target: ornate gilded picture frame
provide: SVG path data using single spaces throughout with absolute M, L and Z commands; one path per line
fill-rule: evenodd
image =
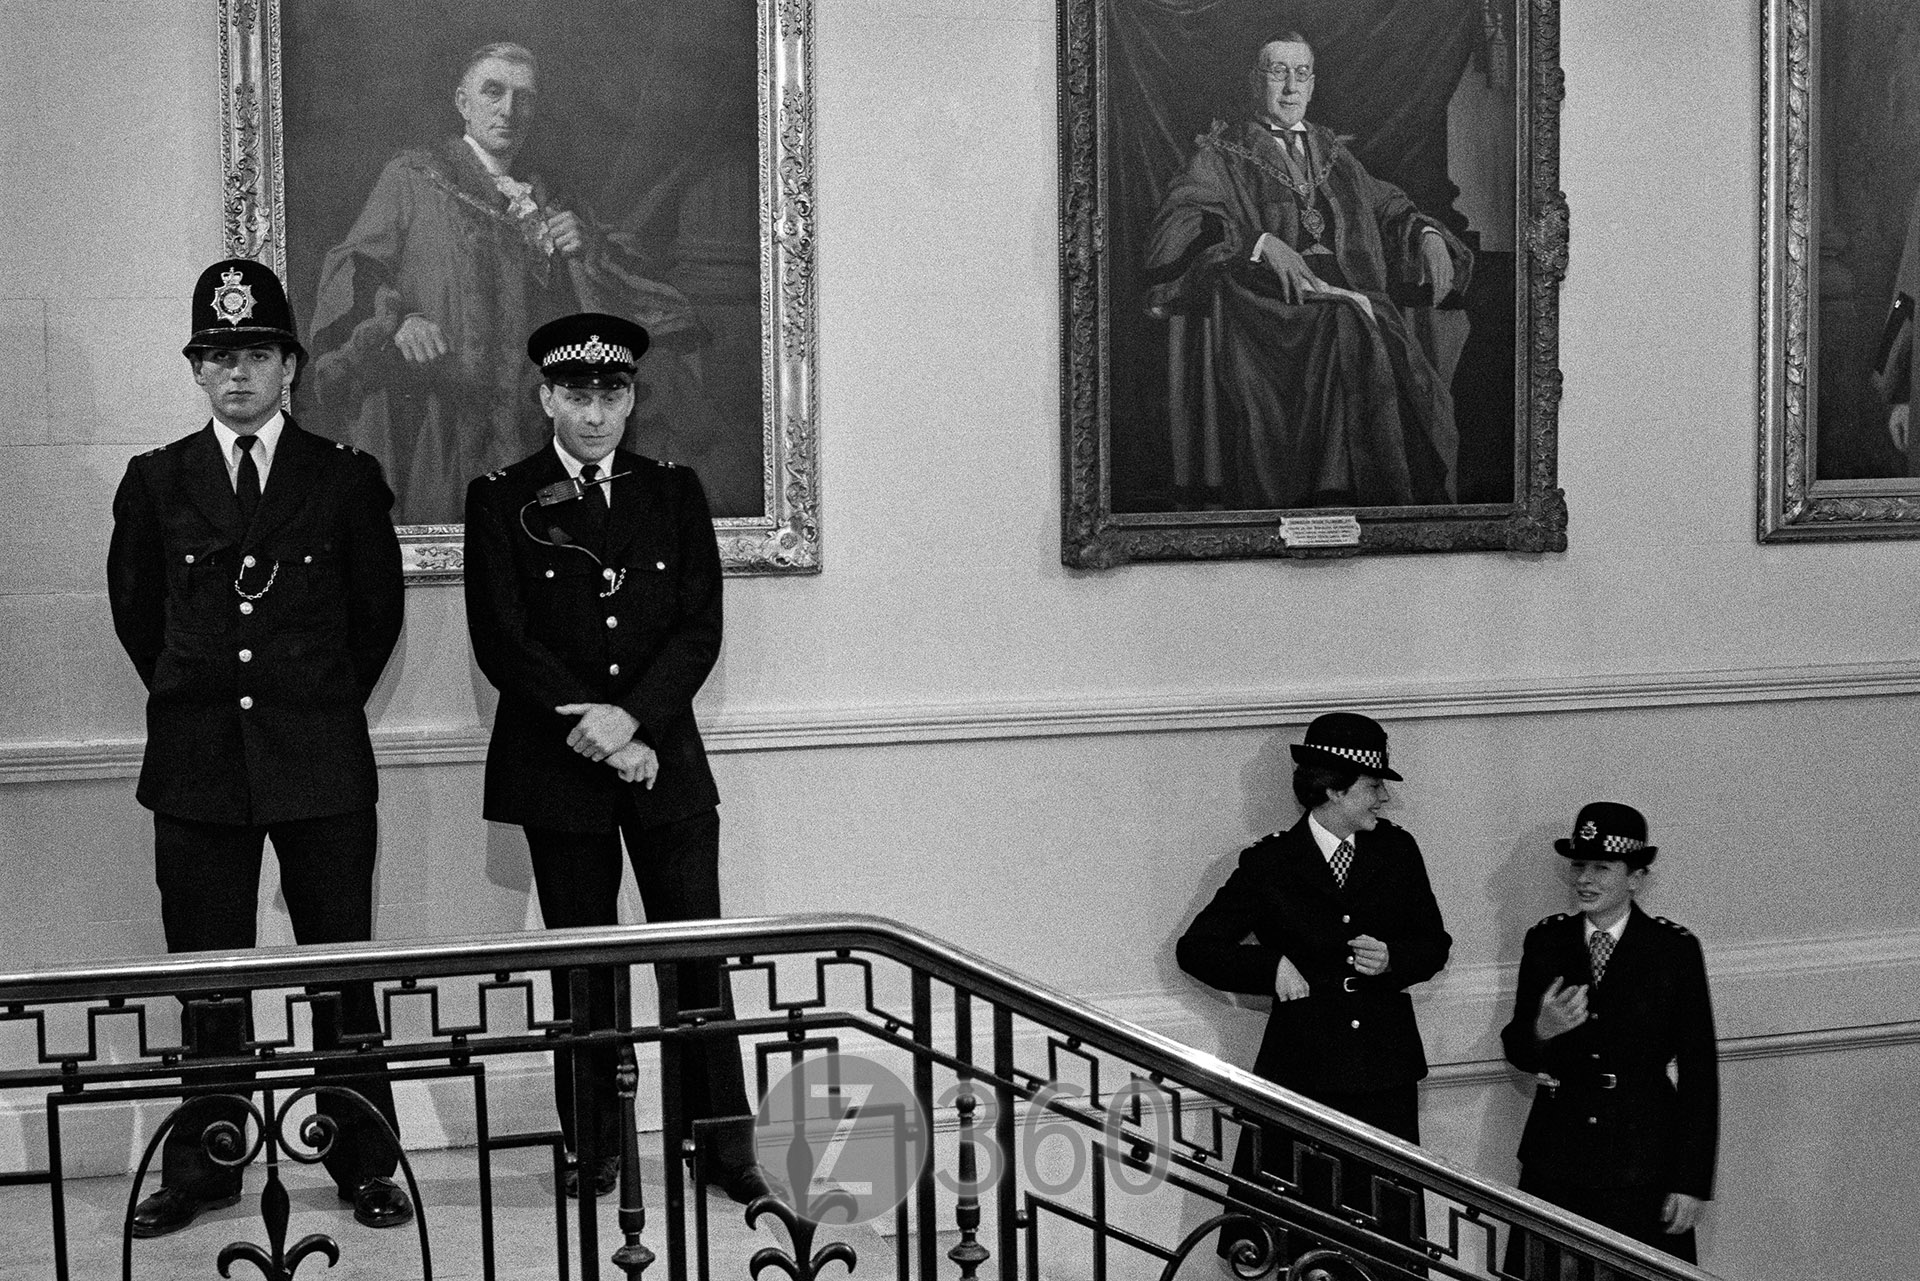
M 1559 184 L 1559 0 L 1218 0 L 1059 0 L 1063 487 L 1063 562 L 1094 570 L 1130 562 L 1477 550 L 1564 551 L 1567 507 L 1557 483 L 1558 295 L 1568 256 L 1568 210 Z
M 1920 294 L 1920 66 L 1920 12 L 1904 0 L 1768 0 L 1765 38 L 1764 192 L 1758 538 L 1761 542 L 1920 537 L 1920 442 L 1913 431 L 1914 359 L 1920 336 L 1914 313 Z
M 457 7 L 396 5 L 379 0 L 219 0 L 227 250 L 269 263 L 284 277 L 308 354 L 292 402 L 303 424 L 380 457 L 396 495 L 395 517 L 410 583 L 460 578 L 464 489 L 471 478 L 537 450 L 547 433 L 524 344 L 530 328 L 558 313 L 599 310 L 642 321 L 654 338 L 639 366 L 627 448 L 695 468 L 706 488 L 728 573 L 811 573 L 820 570 L 815 381 L 811 0 L 735 0 L 693 7 L 666 0 L 480 0 Z

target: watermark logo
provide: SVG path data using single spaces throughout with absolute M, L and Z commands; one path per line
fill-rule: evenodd
M 827 1053 L 803 1059 L 769 1089 L 757 1112 L 754 1136 L 757 1161 L 785 1178 L 799 1215 L 815 1223 L 859 1224 L 893 1212 L 925 1170 L 931 1149 L 929 1121 L 909 1087 L 896 1074 L 868 1059 Z
M 927 1170 L 933 1153 L 931 1120 L 908 1083 L 873 1060 L 830 1052 L 802 1059 L 772 1086 L 759 1106 L 755 1128 L 755 1159 L 787 1181 L 797 1213 L 814 1223 L 853 1224 L 868 1222 L 894 1211 Z M 943 1168 L 932 1173 L 939 1187 L 961 1197 L 985 1197 L 1003 1178 L 1016 1173 L 1027 1189 L 1046 1197 L 1066 1196 L 1094 1176 L 1127 1195 L 1146 1195 L 1165 1183 L 1173 1128 L 1167 1096 L 1150 1082 L 1136 1078 L 1109 1094 L 1098 1111 L 1084 1098 L 1048 1082 L 1019 1106 L 1012 1154 L 1003 1149 L 993 1087 L 978 1081 L 953 1081 L 932 1102 L 942 1115 L 954 1108 L 971 1122 L 961 1131 L 970 1142 L 957 1164 L 959 1177 Z

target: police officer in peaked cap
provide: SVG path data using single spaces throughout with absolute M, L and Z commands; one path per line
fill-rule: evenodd
M 618 316 L 585 312 L 554 320 L 531 333 L 526 351 L 543 376 L 537 395 L 553 430 L 549 441 L 527 458 L 471 482 L 466 505 L 465 587 L 471 640 L 479 667 L 501 692 L 485 769 L 484 816 L 524 828 L 543 919 L 550 928 L 614 924 L 625 847 L 650 922 L 720 917 L 718 793 L 694 715 L 693 699 L 718 658 L 722 634 L 721 563 L 707 500 L 694 471 L 620 448 L 635 401 L 633 372 L 649 346 L 647 330 Z M 575 1165 L 568 1188 L 606 1193 L 616 1185 L 621 1146 L 613 1054 L 595 1051 L 586 1098 L 575 1098 L 571 1055 L 556 1055 L 556 1100 Z M 687 1047 L 681 1097 L 666 1108 L 687 1120 L 748 1115 L 739 1046 L 729 1037 Z M 742 1204 L 767 1191 L 766 1175 L 753 1160 L 750 1123 L 704 1128 L 715 1143 L 702 1165 Z M 679 1008 L 731 1008 L 717 963 L 701 962 L 676 966 Z M 595 1024 L 612 1026 L 613 976 L 600 971 L 589 978 Z M 555 1012 L 564 1018 L 572 1004 L 563 970 L 554 975 Z

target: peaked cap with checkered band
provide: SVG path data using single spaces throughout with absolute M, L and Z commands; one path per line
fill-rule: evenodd
M 569 387 L 616 387 L 630 385 L 636 363 L 650 344 L 649 332 L 636 322 L 604 313 L 584 312 L 561 317 L 536 328 L 527 341 L 528 355 L 549 382 Z

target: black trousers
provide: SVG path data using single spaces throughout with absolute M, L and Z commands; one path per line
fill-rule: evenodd
M 717 918 L 721 915 L 718 878 L 719 818 L 717 809 L 662 823 L 643 822 L 624 804 L 619 830 L 602 833 L 571 833 L 531 827 L 525 829 L 544 924 L 557 928 L 616 924 L 623 839 L 649 923 Z M 581 1153 L 604 1156 L 620 1152 L 616 1051 L 595 1049 L 590 1055 L 591 1094 L 576 1111 L 572 1051 L 555 1053 L 555 1100 L 568 1145 Z M 686 1048 L 679 1101 L 686 1120 L 746 1116 L 749 1112 L 737 1038 L 722 1037 Z M 679 1009 L 719 1009 L 731 1017 L 731 994 L 724 989 L 718 961 L 681 962 L 673 966 Z M 590 1017 L 595 1028 L 614 1027 L 614 975 L 601 968 L 588 974 Z M 751 1122 L 721 1129 L 713 1157 L 725 1169 L 751 1162 Z M 564 1019 L 573 1013 L 568 970 L 552 971 L 555 1015 Z M 590 1142 L 581 1144 L 576 1116 L 592 1118 Z
M 255 947 L 259 876 L 265 839 L 271 838 L 296 939 L 302 945 L 369 940 L 372 930 L 372 882 L 377 849 L 377 814 L 372 808 L 341 815 L 256 826 L 204 823 L 155 813 L 156 876 L 161 894 L 163 924 L 169 953 Z M 193 1099 L 162 1147 L 162 1183 L 208 1197 L 232 1193 L 241 1174 L 210 1161 L 201 1147 L 201 1132 L 220 1119 L 240 1124 L 245 1114 L 214 1099 Z M 398 1152 L 376 1121 L 352 1101 L 321 1095 L 316 1107 L 337 1125 L 336 1139 L 323 1163 L 338 1185 L 347 1190 L 366 1178 L 394 1173 Z M 381 1025 L 370 983 L 308 988 L 311 994 L 335 994 L 338 1002 L 316 1002 L 311 1011 L 315 1049 L 337 1048 L 342 1034 L 378 1033 Z M 187 1004 L 183 1010 L 183 1039 L 190 1056 L 239 1054 L 251 1028 L 250 1014 Z M 383 1080 L 352 1083 L 398 1132 L 390 1083 Z M 354 1071 L 380 1070 L 383 1061 L 370 1058 L 350 1065 Z M 232 1078 L 236 1085 L 252 1078 L 244 1071 Z
M 1669 1234 L 1661 1218 L 1670 1189 L 1650 1186 L 1603 1188 L 1580 1187 L 1541 1177 L 1522 1167 L 1519 1189 L 1675 1256 L 1688 1263 L 1698 1262 L 1695 1231 Z M 1575 1268 L 1555 1245 L 1517 1229 L 1509 1235 L 1503 1270 L 1515 1277 L 1536 1281 L 1560 1281 L 1563 1275 L 1591 1278 L 1596 1270 Z
M 1390 1182 L 1379 1188 L 1377 1206 L 1374 1179 L 1383 1172 L 1358 1158 L 1342 1156 L 1337 1163 L 1339 1182 L 1337 1199 L 1333 1166 L 1309 1156 L 1298 1171 L 1302 1198 L 1322 1209 L 1335 1209 L 1335 1203 L 1376 1215 L 1381 1233 L 1395 1240 L 1411 1243 L 1424 1233 L 1424 1203 L 1418 1188 Z M 1296 1089 L 1298 1093 L 1415 1144 L 1420 1143 L 1417 1086 L 1409 1085 L 1359 1093 Z M 1295 1180 L 1294 1143 L 1300 1136 L 1283 1126 L 1263 1126 L 1257 1167 L 1252 1135 L 1244 1133 L 1236 1149 L 1233 1174 L 1249 1179 L 1257 1169 Z M 1224 1228 L 1218 1252 L 1225 1258 L 1237 1242 L 1248 1237 L 1244 1229 Z M 1296 1232 L 1289 1243 L 1295 1256 L 1318 1242 Z

